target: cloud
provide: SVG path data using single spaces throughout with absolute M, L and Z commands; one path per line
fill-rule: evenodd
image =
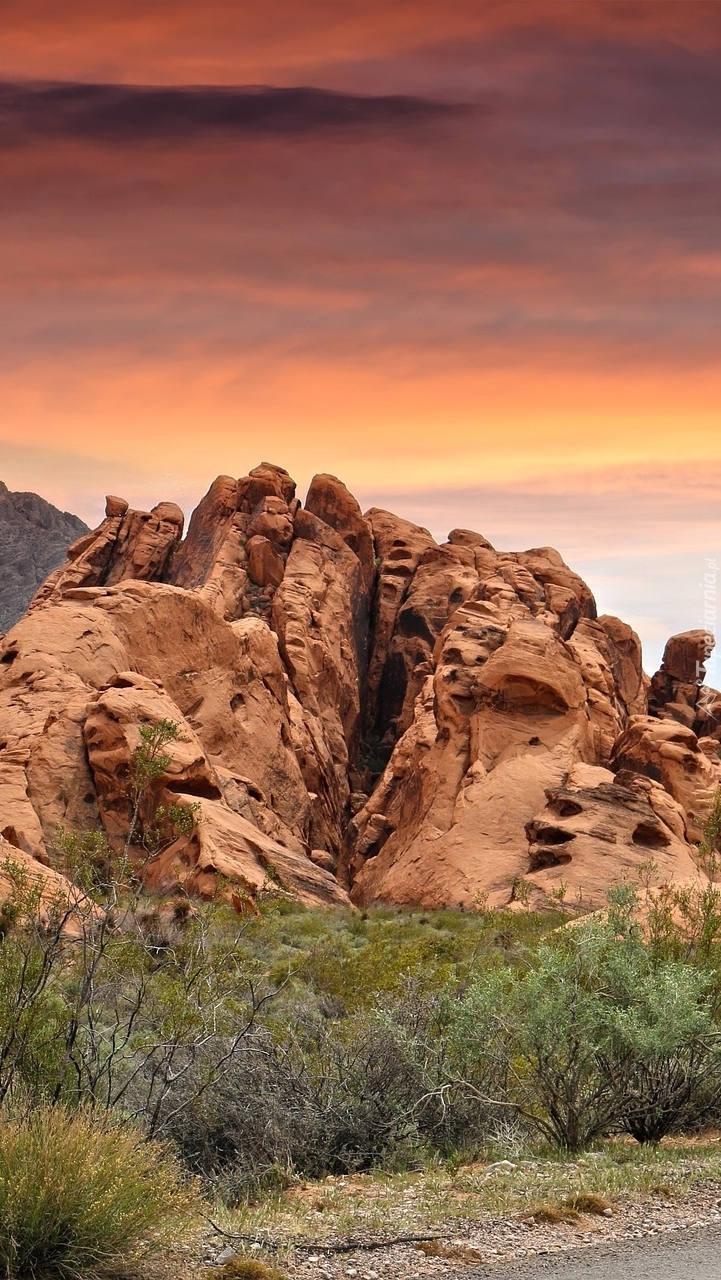
M 206 133 L 293 135 L 341 130 L 346 131 L 393 130 L 459 114 L 463 107 L 416 96 L 352 94 L 305 86 L 287 88 L 266 86 L 138 86 L 76 83 L 24 84 L 0 83 L 0 142 L 17 143 L 34 137 L 75 138 L 102 143 L 137 143 L 147 140 L 179 140 Z

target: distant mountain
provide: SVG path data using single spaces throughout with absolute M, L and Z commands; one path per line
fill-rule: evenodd
M 6 631 L 21 617 L 38 587 L 53 570 L 63 563 L 69 546 L 84 533 L 88 532 L 88 527 L 77 516 L 59 510 L 36 494 L 28 492 L 11 492 L 0 480 L 0 632 Z

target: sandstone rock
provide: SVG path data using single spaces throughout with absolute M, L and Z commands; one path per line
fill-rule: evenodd
M 694 729 L 700 737 L 712 737 L 716 743 L 717 751 L 721 740 L 721 691 L 705 685 L 700 689 L 695 709 Z
M 641 643 L 638 636 L 629 625 L 610 615 L 603 615 L 596 621 L 606 634 L 608 645 L 604 647 L 613 676 L 618 697 L 628 715 L 646 714 L 648 703 L 648 681 L 643 672 Z
M 635 715 L 613 748 L 612 765 L 613 771 L 646 776 L 662 784 L 664 788 L 682 807 L 686 816 L 687 838 L 697 843 L 702 837 L 702 829 L 715 789 L 721 785 L 721 761 L 713 762 L 699 747 L 698 740 L 692 730 L 670 720 L 661 720 Z
M 450 531 L 448 535 L 448 543 L 453 546 L 459 546 L 471 548 L 481 547 L 492 551 L 494 550 L 490 542 L 480 534 L 466 529 L 457 528 Z
M 436 647 L 436 670 L 418 697 L 414 723 L 398 744 L 375 794 L 351 824 L 340 872 L 352 885 L 352 899 L 361 905 L 374 901 L 472 906 L 479 894 L 487 894 L 491 906 L 508 903 L 512 881 L 527 869 L 526 824 L 542 805 L 546 789 L 560 784 L 578 759 L 597 762 L 600 744 L 587 716 L 584 682 L 571 652 L 545 622 L 526 611 L 518 620 L 491 601 L 469 601 L 455 611 Z M 378 814 L 385 820 L 370 829 L 376 840 L 369 846 L 365 831 Z
M 709 635 L 705 630 L 696 630 L 672 636 L 665 646 L 661 670 L 666 677 L 681 683 L 694 685 L 705 676 L 705 662 L 708 655 Z
M 564 785 L 547 790 L 545 807 L 525 827 L 529 843 L 527 881 L 550 901 L 561 901 L 578 909 L 595 910 L 605 906 L 608 888 L 625 880 L 637 884 L 640 869 L 652 859 L 656 867 L 654 877 L 658 883 L 699 881 L 699 873 L 683 836 L 666 824 L 654 809 L 643 787 L 623 787 L 609 770 L 575 766 Z
M 128 501 L 114 495 L 109 495 L 106 497 L 105 510 L 105 514 L 107 518 L 121 517 L 128 511 L 129 507 Z
M 376 703 L 375 723 L 383 747 L 390 749 L 399 736 L 408 728 L 412 720 L 414 702 L 423 682 L 436 642 L 454 609 L 470 598 L 478 586 L 479 578 L 474 566 L 469 565 L 459 558 L 455 547 L 431 548 L 423 552 L 396 616 L 393 637 L 388 647 Z
M 187 724 L 215 766 L 250 778 L 268 803 L 257 805 L 258 820 L 291 845 L 302 848 L 309 822 L 310 803 L 291 744 L 285 674 L 278 653 L 277 640 L 266 624 L 251 618 L 230 627 L 195 595 L 169 586 L 132 582 L 92 594 L 86 602 L 56 602 L 28 615 L 9 636 L 0 666 L 0 722 L 5 732 L 6 760 L 10 749 L 21 751 L 0 791 L 0 812 L 25 832 L 25 845 L 39 856 L 46 856 L 44 845 L 58 821 L 78 829 L 98 823 L 94 784 L 87 767 L 81 729 L 101 686 L 110 686 L 126 671 L 166 686 L 171 702 L 163 704 L 167 718 Z M 30 792 L 37 812 L 22 799 Z
M 77 901 L 74 890 L 64 875 L 39 863 L 31 856 L 0 835 L 0 905 L 5 904 L 16 892 L 18 875 L 29 890 L 39 890 L 41 917 L 46 918 L 51 912 L 54 916 L 58 911 L 67 912 L 66 931 L 71 935 L 76 932 L 76 921 L 73 915 L 73 903 Z
M 317 866 L 329 872 L 334 873 L 336 866 L 336 860 L 332 854 L 325 850 L 315 849 L 310 852 L 310 860 Z
M 152 581 L 161 580 L 182 537 L 184 518 L 182 511 L 175 503 L 164 502 L 154 507 L 150 513 L 140 512 L 128 512 L 123 517 L 114 548 L 112 563 L 99 585 L 112 585 L 125 579 Z
M 255 588 L 274 588 L 282 580 L 285 561 L 293 534 L 294 499 L 295 485 L 286 471 L 271 464 L 265 463 L 238 481 L 226 476 L 218 477 L 191 517 L 188 535 L 176 555 L 171 577 L 174 584 L 196 590 L 222 618 L 230 622 L 240 619 L 250 611 Z M 254 597 L 256 608 L 263 605 Z
M 175 585 L 188 588 L 198 588 L 204 586 L 210 578 L 237 512 L 239 482 L 228 476 L 218 476 L 207 493 L 192 513 L 186 538 L 178 549 L 173 565 L 172 580 Z
M 371 591 L 376 576 L 375 555 L 372 529 L 367 519 L 363 516 L 356 500 L 343 483 L 333 475 L 320 474 L 313 477 L 306 499 L 306 509 L 336 531 L 354 552 L 360 561 L 366 590 Z
M 286 566 L 285 576 L 274 597 L 271 623 L 278 636 L 280 653 L 302 712 L 304 742 L 300 750 L 306 786 L 316 797 L 311 813 L 313 845 L 334 850 L 339 848 L 350 789 L 348 780 L 349 762 L 355 750 L 360 727 L 361 701 L 360 670 L 367 632 L 367 599 L 364 592 L 361 566 L 357 556 L 336 532 L 305 510 L 296 513 L 296 534 Z
M 273 496 L 281 498 L 289 505 L 294 498 L 296 486 L 288 472 L 275 464 L 265 462 L 250 471 L 249 475 L 238 482 L 238 509 L 249 514 L 254 512 L 259 503 L 265 498 Z
M 182 732 L 140 818 L 150 824 L 158 804 L 202 805 L 199 826 L 150 859 L 137 850 L 149 890 L 215 893 L 219 876 L 232 880 L 231 901 L 248 905 L 263 886 L 312 902 L 374 902 L 428 906 L 513 905 L 516 884 L 525 883 L 539 906 L 554 904 L 563 883 L 588 907 L 599 905 L 609 885 L 653 856 L 663 876 L 684 882 L 696 874 L 693 849 L 719 779 L 720 698 L 688 678 L 698 658 L 698 637 L 673 637 L 649 704 L 638 636 L 618 618 L 597 617 L 592 592 L 552 548 L 497 553 L 480 533 L 454 528 L 442 547 L 423 528 L 376 509 L 364 515 L 336 477 L 316 475 L 303 510 L 287 471 L 265 462 L 240 479 L 219 476 L 193 514 L 184 543 L 180 509 L 166 502 L 143 514 L 111 498 L 103 525 L 71 546 L 66 563 L 47 581 L 26 617 L 0 642 L 0 831 L 38 864 L 52 859 L 55 827 L 104 829 L 118 847 L 128 838 L 128 775 L 141 724 L 172 720 Z
M 595 600 L 587 584 L 567 566 L 558 552 L 552 548 L 545 547 L 518 553 L 518 562 L 532 574 L 535 580 L 543 585 L 550 603 L 553 598 L 552 588 L 558 588 L 571 594 L 577 602 L 579 618 L 595 619 L 597 615 Z
M 21 747 L 13 749 L 6 746 L 0 755 L 0 835 L 7 844 L 21 851 L 38 864 L 50 862 L 45 846 L 41 824 L 28 794 L 26 767 L 29 757 L 29 751 Z
M 70 547 L 66 564 L 52 574 L 33 599 L 31 609 L 52 600 L 61 599 L 74 589 L 110 586 L 126 579 L 158 581 L 168 572 L 176 549 L 182 537 L 184 518 L 181 509 L 174 503 L 160 503 L 150 513 L 129 510 L 106 518 L 96 531 L 82 538 Z
M 248 538 L 258 536 L 264 538 L 279 552 L 287 551 L 293 538 L 294 531 L 293 518 L 285 500 L 276 496 L 267 496 L 259 502 L 252 515 L 248 525 Z
M 372 529 L 376 553 L 379 563 L 374 605 L 373 629 L 367 677 L 367 701 L 366 722 L 368 730 L 382 739 L 386 732 L 386 726 L 378 707 L 378 700 L 399 612 L 416 569 L 424 552 L 437 546 L 429 531 L 382 510 L 373 508 L 365 514 Z M 393 685 L 390 674 L 387 683 Z
M 649 694 L 649 710 L 651 714 L 676 720 L 701 735 L 716 734 L 721 728 L 721 695 L 704 687 L 705 665 L 715 646 L 715 636 L 704 630 L 695 630 L 670 637 L 666 645 L 660 670 L 652 677 Z
M 180 888 L 203 897 L 215 897 L 219 876 L 253 895 L 264 889 L 283 892 L 308 905 L 348 905 L 348 897 L 330 872 L 306 857 L 271 840 L 245 819 L 223 806 L 202 801 L 200 819 L 192 835 L 182 837 L 150 861 L 145 872 L 145 881 L 150 891 L 164 894 L 173 893 Z M 179 792 L 177 798 L 181 803 L 185 797 Z M 233 890 L 226 890 L 229 898 Z
M 396 747 L 386 771 L 368 803 L 350 822 L 339 871 L 359 905 L 382 901 L 438 906 L 445 902 L 470 906 L 480 893 L 494 906 L 509 903 L 513 881 L 529 873 L 526 826 L 544 807 L 546 793 L 563 787 L 572 771 L 606 766 L 631 714 L 647 705 L 639 642 L 632 630 L 613 617 L 596 620 L 592 594 L 555 553 L 547 550 L 501 557 L 481 545 L 470 543 L 483 556 L 475 598 L 464 601 L 451 616 L 432 655 L 435 672 L 416 701 L 413 723 Z M 665 803 L 643 795 L 643 803 L 675 841 L 670 858 L 679 878 L 694 870 L 680 806 L 664 791 Z M 605 861 L 592 889 L 596 902 L 620 873 L 613 862 Z M 644 860 L 635 847 L 620 858 L 624 865 Z M 588 858 L 583 858 L 578 870 L 592 892 Z
M 263 587 L 271 586 L 276 587 L 282 582 L 285 570 L 285 562 L 275 549 L 273 543 L 266 537 L 257 534 L 249 538 L 246 547 L 248 562 L 247 569 L 250 579 L 257 585 Z
M 216 776 L 205 755 L 202 745 L 190 726 L 179 714 L 176 706 L 156 682 L 131 671 L 120 673 L 108 688 L 98 695 L 85 721 L 84 737 L 104 828 L 116 845 L 122 845 L 129 830 L 133 805 L 129 789 L 133 751 L 141 745 L 140 728 L 145 725 L 153 726 L 165 720 L 178 724 L 180 736 L 162 749 L 170 762 L 162 777 L 154 784 L 145 798 L 138 816 L 141 827 L 151 825 L 156 807 L 171 794 L 181 794 L 220 800 L 222 793 Z

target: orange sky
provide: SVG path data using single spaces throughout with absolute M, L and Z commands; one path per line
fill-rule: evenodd
M 720 465 L 721 99 L 721 5 L 690 0 L 520 0 L 401 0 L 340 6 L 333 0 L 193 0 L 57 4 L 5 0 L 0 27 L 0 478 L 96 519 L 103 490 L 121 488 L 136 503 L 178 497 L 189 508 L 218 471 L 240 474 L 264 456 L 288 466 L 303 486 L 316 470 L 333 470 L 371 501 L 389 496 L 428 523 L 459 510 L 482 530 L 486 511 L 510 545 L 561 540 L 606 581 L 604 607 L 632 606 L 637 575 L 652 574 L 639 623 L 656 646 L 658 627 L 694 625 L 696 561 L 716 554 Z M 562 513 L 577 503 L 579 486 L 595 494 L 579 539 Z M 534 508 L 535 538 L 521 507 L 533 492 L 554 497 Z M 673 584 L 662 566 L 683 553 Z M 610 494 L 618 541 L 607 540 Z M 272 86 L 305 91 L 283 97 Z

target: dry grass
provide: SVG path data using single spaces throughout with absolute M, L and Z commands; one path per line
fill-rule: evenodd
M 598 1194 L 587 1192 L 579 1192 L 568 1198 L 566 1203 L 569 1208 L 583 1214 L 589 1214 L 601 1216 L 606 1215 L 612 1207 L 610 1202 Z
M 559 1202 L 544 1203 L 533 1209 L 527 1218 L 538 1223 L 573 1223 L 578 1221 L 582 1215 L 587 1214 L 602 1216 L 608 1214 L 612 1207 L 610 1202 L 604 1197 L 593 1192 L 584 1191 L 575 1193 Z
M 206 1274 L 210 1280 L 287 1280 L 287 1275 L 276 1268 L 271 1267 L 257 1259 L 240 1257 L 231 1259 L 221 1266 L 209 1270 Z
M 462 1263 L 468 1265 L 475 1265 L 484 1260 L 483 1254 L 478 1250 L 462 1244 L 449 1245 L 437 1240 L 430 1240 L 417 1243 L 414 1247 L 428 1257 L 442 1258 Z
M 542 1204 L 534 1208 L 528 1216 L 528 1220 L 535 1223 L 554 1224 L 570 1224 L 578 1221 L 581 1216 L 579 1212 L 566 1204 L 558 1202 Z
M 453 1222 L 470 1219 L 480 1223 L 499 1219 L 524 1218 L 561 1206 L 559 1221 L 576 1222 L 579 1215 L 600 1214 L 619 1199 L 642 1201 L 661 1195 L 671 1197 L 689 1192 L 698 1181 L 721 1181 L 721 1151 L 718 1144 L 677 1140 L 649 1150 L 624 1140 L 607 1141 L 595 1151 L 572 1160 L 548 1155 L 516 1161 L 516 1167 L 486 1175 L 486 1163 L 465 1164 L 452 1172 L 440 1165 L 418 1173 L 391 1174 L 376 1173 L 329 1178 L 320 1183 L 303 1183 L 268 1197 L 250 1208 L 219 1213 L 228 1229 L 283 1243 L 298 1240 L 324 1242 L 437 1232 L 440 1226 L 454 1235 Z

